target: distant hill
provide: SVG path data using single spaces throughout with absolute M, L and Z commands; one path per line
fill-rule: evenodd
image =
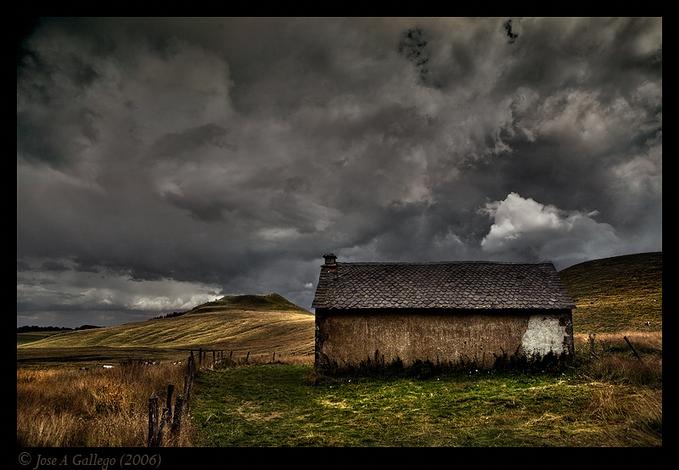
M 584 262 L 562 270 L 560 274 L 577 306 L 573 314 L 575 333 L 604 332 L 634 330 L 649 331 L 660 330 L 662 326 L 662 252 L 653 252 L 620 256 Z
M 89 330 L 64 332 L 55 334 L 43 339 L 20 345 L 17 348 L 66 348 L 99 347 L 155 348 L 161 349 L 210 347 L 249 351 L 253 353 L 309 354 L 313 353 L 314 333 L 314 315 L 277 294 L 264 295 L 248 295 L 230 296 L 198 306 L 184 314 Z
M 202 304 L 186 312 L 191 314 L 200 313 L 205 313 L 213 311 L 240 310 L 265 311 L 294 311 L 311 315 L 312 313 L 291 302 L 279 294 L 275 293 L 265 295 L 233 295 L 225 296 L 220 299 Z
M 309 311 L 291 302 L 279 294 L 275 293 L 264 295 L 255 295 L 251 294 L 239 295 L 228 295 L 216 300 L 199 305 L 189 310 L 180 312 L 174 312 L 154 317 L 154 319 L 159 319 L 176 317 L 188 314 L 216 312 L 225 312 L 231 310 L 272 311 L 295 311 L 312 315 Z
M 61 327 L 47 326 L 45 327 L 32 325 L 30 326 L 25 326 L 17 327 L 17 345 L 36 341 L 52 335 L 67 331 L 76 331 L 96 328 L 100 328 L 99 326 L 89 325 L 84 325 L 75 328 Z

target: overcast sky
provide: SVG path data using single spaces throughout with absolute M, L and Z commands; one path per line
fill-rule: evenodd
M 308 309 L 313 296 L 324 252 L 336 252 L 340 261 L 425 261 L 470 260 L 551 261 L 560 269 L 585 260 L 629 253 L 662 250 L 662 40 L 660 19 L 545 19 L 523 18 L 457 19 L 49 19 L 41 21 L 24 42 L 17 62 L 17 325 L 117 324 L 187 308 L 224 294 L 278 292 Z

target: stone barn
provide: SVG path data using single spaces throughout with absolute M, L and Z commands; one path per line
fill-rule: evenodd
M 428 363 L 442 367 L 460 367 L 491 368 L 499 365 L 541 363 L 546 360 L 563 360 L 573 357 L 572 310 L 575 306 L 552 263 L 448 262 L 408 263 L 338 262 L 334 254 L 325 255 L 313 303 L 315 310 L 315 367 L 322 373 L 368 367 L 400 366 L 409 367 L 415 364 Z

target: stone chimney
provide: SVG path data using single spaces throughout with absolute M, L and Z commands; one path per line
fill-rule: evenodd
M 324 254 L 323 257 L 325 260 L 323 267 L 331 269 L 336 269 L 337 265 L 336 260 L 337 258 L 335 254 L 330 253 L 328 254 Z

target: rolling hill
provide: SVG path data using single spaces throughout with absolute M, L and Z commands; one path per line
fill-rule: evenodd
M 189 314 L 204 313 L 219 311 L 236 310 L 263 311 L 294 311 L 311 315 L 311 313 L 291 302 L 284 297 L 276 293 L 272 293 L 265 295 L 241 295 L 225 296 L 220 299 L 200 305 L 186 312 L 184 312 Z
M 200 305 L 180 315 L 167 318 L 160 318 L 90 330 L 64 332 L 18 346 L 18 352 L 30 353 L 29 349 L 98 348 L 143 348 L 176 349 L 207 347 L 239 351 L 250 351 L 254 354 L 276 352 L 280 354 L 299 355 L 312 353 L 314 340 L 314 315 L 277 294 L 262 295 L 227 296 L 219 300 Z
M 657 331 L 662 329 L 662 251 L 613 257 L 585 262 L 572 266 L 561 271 L 560 275 L 577 306 L 573 313 L 574 329 L 575 333 L 585 333 L 627 331 Z

